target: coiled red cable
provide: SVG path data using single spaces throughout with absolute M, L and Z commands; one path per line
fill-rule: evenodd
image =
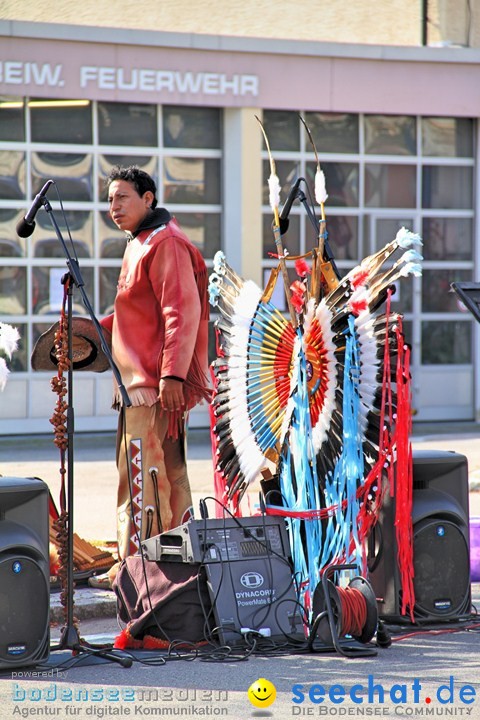
M 357 589 L 349 586 L 345 588 L 338 587 L 336 588 L 341 605 L 342 619 L 342 625 L 340 633 L 341 636 L 350 635 L 354 637 L 362 635 L 367 619 L 367 604 L 364 595 Z

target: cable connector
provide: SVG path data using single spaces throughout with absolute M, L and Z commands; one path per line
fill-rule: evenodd
M 251 629 L 253 628 L 242 627 L 240 631 L 242 635 L 251 634 L 255 636 L 266 637 L 271 637 L 271 628 L 265 627 L 266 628 L 261 628 L 257 630 Z

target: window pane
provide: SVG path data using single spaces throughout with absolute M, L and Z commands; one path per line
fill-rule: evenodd
M 20 211 L 12 209 L 0 209 L 0 257 L 17 257 L 25 255 L 26 240 L 18 237 L 16 231 L 16 225 L 25 214 L 24 210 Z
M 402 314 L 411 313 L 413 309 L 413 280 L 412 276 L 403 277 L 394 284 L 394 291 L 391 297 L 391 310 Z
M 406 343 L 412 345 L 413 341 L 413 326 L 412 321 L 403 320 L 402 325 L 402 329 L 404 337 Z
M 415 207 L 416 191 L 416 171 L 415 166 L 386 164 L 367 164 L 365 168 L 365 204 L 369 207 Z
M 472 322 L 458 321 L 449 322 L 431 321 L 424 321 L 422 325 L 422 364 L 427 365 L 452 364 L 472 364 Z
M 459 312 L 458 301 L 456 293 L 451 290 L 451 283 L 456 282 L 469 281 L 473 278 L 470 270 L 447 269 L 424 269 L 422 280 L 422 312 Z
M 99 215 L 98 229 L 99 233 L 99 255 L 103 258 L 122 258 L 126 247 L 126 235 L 116 227 L 108 212 L 101 212 Z
M 220 204 L 220 161 L 215 159 L 165 157 L 164 162 L 164 203 L 197 203 Z
M 463 118 L 424 118 L 422 120 L 422 152 L 424 156 L 461 157 L 473 157 L 473 136 L 474 124 L 471 119 Z
M 335 260 L 357 260 L 358 256 L 358 218 L 347 216 L 335 216 L 329 215 L 327 218 L 327 231 L 328 235 L 327 240 L 329 244 Z M 318 246 L 318 238 L 311 223 L 306 219 L 306 252 Z
M 295 181 L 299 174 L 298 164 L 293 161 L 285 161 L 281 160 L 276 163 L 276 170 L 280 183 L 280 197 L 281 205 L 285 202 L 292 185 Z M 269 194 L 268 179 L 270 175 L 270 165 L 268 160 L 264 160 L 262 164 L 263 175 L 262 196 L 262 203 L 269 206 Z
M 20 142 L 25 140 L 24 103 L 23 99 L 18 97 L 0 96 L 0 141 L 11 141 Z
M 471 209 L 473 205 L 473 168 L 469 167 L 435 166 L 424 166 L 422 172 L 422 203 L 424 208 L 463 209 Z
M 100 314 L 108 314 L 112 313 L 117 290 L 117 285 L 120 269 L 120 267 L 104 267 L 100 269 Z
M 31 123 L 32 142 L 41 142 L 85 144 L 92 144 L 92 119 L 91 102 L 87 100 L 56 100 L 32 99 L 29 103 Z
M 39 338 L 42 334 L 48 331 L 51 326 L 51 323 L 34 323 L 32 326 L 32 342 L 34 346 Z
M 48 178 L 52 178 L 56 182 L 61 201 L 91 201 L 93 197 L 92 174 L 92 155 L 39 152 L 32 154 L 32 192 L 37 194 Z M 52 188 L 49 192 L 51 199 L 57 199 L 56 191 Z
M 281 271 L 279 271 L 276 280 L 270 301 L 280 312 L 288 312 L 285 289 L 285 285 Z M 299 279 L 292 262 L 287 268 L 287 270 L 289 281 L 289 287 L 295 281 Z M 272 268 L 263 268 L 263 275 L 264 287 L 266 287 L 272 275 Z M 289 296 L 291 296 L 291 291 L 288 289 Z
M 5 200 L 25 199 L 25 155 L 23 152 L 11 151 L 0 151 L 0 199 Z
M 13 266 L 0 266 L 0 315 L 22 315 L 26 313 L 26 268 Z
M 118 166 L 127 167 L 133 165 L 137 166 L 142 170 L 148 173 L 154 180 L 158 188 L 157 157 L 151 157 L 132 155 L 99 155 L 99 176 L 98 180 L 99 188 L 99 197 L 100 201 L 107 201 L 108 197 L 107 189 L 105 186 L 105 181 L 113 167 Z
M 282 237 L 283 249 L 287 249 L 290 255 L 296 255 L 300 254 L 300 223 L 298 215 L 293 215 L 288 219 L 290 220 L 288 230 Z M 263 215 L 263 258 L 270 259 L 269 253 L 278 254 L 276 246 L 272 227 L 273 217 L 271 213 Z
M 367 115 L 364 120 L 365 124 L 365 152 L 371 154 L 379 154 L 412 155 L 416 154 L 416 122 L 414 117 L 404 116 L 372 115 Z
M 297 113 L 288 111 L 265 111 L 263 117 L 263 122 L 269 141 L 271 150 L 292 151 L 297 151 L 300 149 L 299 138 L 299 127 L 300 121 Z M 262 137 L 262 149 L 265 150 L 265 144 Z
M 305 120 L 310 130 L 318 152 L 339 153 L 358 153 L 359 149 L 359 130 L 358 115 L 352 114 L 318 113 L 306 112 L 305 115 Z M 311 144 L 307 138 L 304 146 L 309 149 Z
M 156 105 L 98 102 L 98 118 L 99 142 L 104 145 L 135 146 L 158 146 Z
M 49 267 L 32 267 L 32 313 L 41 315 L 53 313 L 57 315 L 60 311 L 62 303 L 64 286 L 62 285 L 61 280 L 66 271 L 64 266 Z M 85 289 L 93 305 L 93 267 L 82 268 L 82 276 L 85 283 Z M 73 308 L 75 314 L 83 315 L 87 312 L 83 304 L 78 292 L 74 287 Z
M 202 254 L 204 258 L 213 258 L 216 252 L 221 249 L 221 226 L 219 214 L 196 213 L 175 213 L 175 216 L 179 223 L 182 229 L 187 235 L 190 240 L 199 250 Z
M 375 252 L 381 249 L 388 243 L 394 240 L 399 229 L 405 227 L 413 232 L 413 219 L 410 217 L 397 219 L 389 218 L 377 218 L 375 224 L 375 229 L 374 246 L 372 252 Z
M 203 108 L 176 106 L 163 106 L 163 142 L 165 147 L 198 148 L 221 149 L 221 114 L 218 108 Z
M 410 217 L 396 218 L 380 218 L 373 216 L 365 215 L 364 220 L 364 256 L 369 255 L 381 249 L 388 243 L 392 242 L 400 228 L 405 227 L 411 230 L 413 227 L 413 219 Z M 393 292 L 391 297 L 392 311 L 400 313 L 410 313 L 413 309 L 413 278 L 410 276 L 406 278 L 402 278 L 393 284 Z M 390 268 L 400 258 L 403 251 L 397 250 L 392 259 L 386 262 L 383 269 L 385 271 Z
M 325 175 L 326 189 L 328 196 L 326 206 L 349 207 L 357 207 L 359 203 L 359 167 L 357 163 L 322 162 L 321 167 Z M 317 167 L 315 163 L 308 163 L 306 171 L 307 177 L 310 181 L 312 189 L 314 187 L 314 180 Z
M 473 220 L 466 218 L 424 218 L 423 223 L 423 255 L 426 260 L 454 260 L 467 261 L 472 260 L 473 250 Z
M 87 211 L 71 211 L 67 210 L 64 217 L 61 211 L 55 212 L 55 218 L 67 246 L 71 252 L 71 247 L 67 227 L 70 231 L 76 252 L 79 258 L 93 257 L 93 221 L 91 213 Z M 37 227 L 30 242 L 33 243 L 33 255 L 38 258 L 51 257 L 58 257 L 65 258 L 65 252 L 57 236 L 47 213 L 38 213 L 37 218 Z

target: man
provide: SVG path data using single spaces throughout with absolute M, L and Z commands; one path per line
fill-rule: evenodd
M 147 173 L 133 166 L 113 168 L 107 179 L 110 214 L 117 227 L 126 233 L 127 244 L 119 277 L 113 314 L 103 320 L 102 325 L 112 334 L 112 354 L 131 402 L 132 407 L 124 407 L 117 386 L 114 392 L 114 404 L 120 411 L 117 441 L 117 465 L 119 473 L 117 532 L 119 557 L 123 558 L 137 550 L 139 539 L 155 535 L 188 520 L 192 514 L 192 502 L 184 454 L 185 413 L 203 398 L 210 399 L 207 381 L 208 317 L 207 270 L 202 256 L 180 229 L 178 224 L 166 209 L 157 207 L 155 182 Z M 135 522 L 131 522 L 133 501 Z

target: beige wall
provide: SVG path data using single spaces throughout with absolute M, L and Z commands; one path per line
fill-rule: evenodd
M 0 0 L 0 19 L 115 27 L 223 35 L 284 38 L 330 42 L 400 45 L 421 45 L 421 0 L 329 0 L 325 2 L 318 0 L 281 1 L 277 0 L 189 0 L 183 4 L 170 0 L 84 0 L 80 3 L 64 0 Z
M 276 0 L 189 0 L 184 5 L 170 0 L 99 0 L 84 0 L 80 3 L 64 0 L 0 0 L 0 19 L 113 27 L 222 35 L 296 39 L 330 42 L 417 46 L 422 43 L 423 0 L 331 0 L 324 2 L 317 0 L 282 1 Z M 428 44 L 480 46 L 480 3 L 475 0 L 428 0 Z

